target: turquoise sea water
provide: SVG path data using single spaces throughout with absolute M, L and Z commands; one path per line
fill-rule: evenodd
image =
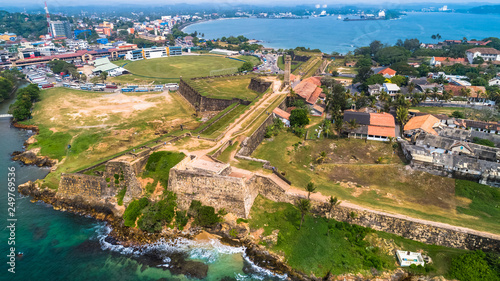
M 16 228 L 15 233 L 16 251 L 25 253 L 21 258 L 16 258 L 15 275 L 8 272 L 9 251 L 8 238 L 11 232 L 7 228 L 7 179 L 8 167 L 16 167 L 16 183 L 43 178 L 49 170 L 31 166 L 23 166 L 10 160 L 10 154 L 16 150 L 21 150 L 24 142 L 29 136 L 29 132 L 11 127 L 9 119 L 0 117 L 0 260 L 0 280 L 19 281 L 80 281 L 89 280 L 103 281 L 116 280 L 124 281 L 141 280 L 147 281 L 160 280 L 192 280 L 184 275 L 174 275 L 160 267 L 147 266 L 142 257 L 151 251 L 159 252 L 165 263 L 169 263 L 169 256 L 176 253 L 182 253 L 189 259 L 201 261 L 208 265 L 208 276 L 205 280 L 220 280 L 225 277 L 234 278 L 226 280 L 277 280 L 281 279 L 252 265 L 244 256 L 244 248 L 224 246 L 217 241 L 197 242 L 182 239 L 172 242 L 162 243 L 138 250 L 112 245 L 104 241 L 109 229 L 102 222 L 72 214 L 53 210 L 51 206 L 40 202 L 31 203 L 29 197 L 22 198 L 16 191 Z M 0 105 L 0 114 L 7 112 L 9 101 Z
M 243 35 L 250 39 L 257 39 L 263 41 L 265 46 L 276 48 L 294 48 L 298 46 L 317 48 L 328 53 L 335 51 L 342 53 L 353 51 L 356 47 L 367 46 L 372 40 L 379 40 L 384 43 L 394 44 L 399 39 L 416 38 L 426 43 L 437 43 L 430 36 L 438 33 L 442 36 L 441 40 L 450 39 L 460 40 L 464 37 L 478 40 L 488 37 L 500 37 L 500 15 L 483 15 L 452 13 L 410 13 L 400 19 L 394 20 L 368 21 L 348 21 L 338 20 L 337 17 L 327 17 L 303 19 L 260 19 L 256 18 L 215 20 L 191 25 L 185 28 L 185 32 L 190 33 L 197 31 L 204 34 L 206 38 L 213 39 L 230 36 Z

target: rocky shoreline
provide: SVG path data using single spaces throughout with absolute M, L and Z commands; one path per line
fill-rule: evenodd
M 160 233 L 148 233 L 135 228 L 124 227 L 121 218 L 115 217 L 112 204 L 101 202 L 93 202 L 87 201 L 80 197 L 73 199 L 69 199 L 61 198 L 56 196 L 56 191 L 45 188 L 41 190 L 35 182 L 28 182 L 18 186 L 18 190 L 22 195 L 34 197 L 32 201 L 41 201 L 52 206 L 56 210 L 69 212 L 84 216 L 88 216 L 107 223 L 111 230 L 105 241 L 114 245 L 120 245 L 126 247 L 140 248 L 157 242 L 179 238 L 193 239 L 198 234 L 204 230 L 200 228 L 191 228 L 187 231 L 171 230 Z M 229 234 L 229 230 L 234 228 L 226 223 L 221 223 L 217 227 L 204 229 L 209 233 L 219 236 L 222 243 L 237 247 L 241 246 L 245 247 L 245 255 L 257 266 L 269 270 L 278 275 L 286 275 L 291 280 L 320 280 L 308 276 L 291 268 L 284 262 L 284 258 L 266 250 L 264 246 L 259 245 L 247 237 L 242 238 L 234 237 Z M 177 262 L 171 262 L 168 269 L 177 274 L 187 274 L 196 278 L 202 278 L 203 274 L 199 271 L 207 266 L 203 263 L 188 261 L 181 256 L 176 256 Z M 154 266 L 159 265 L 160 257 L 154 253 L 148 252 L 146 260 L 146 264 Z

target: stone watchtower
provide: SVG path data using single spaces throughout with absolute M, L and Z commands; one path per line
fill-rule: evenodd
M 286 85 L 290 85 L 290 81 L 291 67 L 291 57 L 290 55 L 286 55 L 285 58 L 285 66 L 284 83 Z

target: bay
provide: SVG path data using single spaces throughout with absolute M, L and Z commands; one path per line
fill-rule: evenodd
M 242 35 L 250 39 L 261 40 L 266 47 L 279 48 L 293 48 L 300 46 L 321 50 L 326 53 L 336 52 L 345 53 L 352 51 L 357 47 L 367 46 L 374 40 L 379 40 L 384 43 L 393 44 L 399 39 L 407 39 L 416 38 L 425 43 L 437 43 L 437 40 L 430 39 L 433 34 L 441 34 L 442 40 L 449 39 L 462 40 L 463 37 L 480 40 L 487 37 L 500 37 L 500 15 L 490 14 L 440 13 L 426 13 L 419 12 L 407 14 L 396 20 L 346 21 L 338 20 L 336 16 L 321 17 L 304 19 L 268 19 L 254 18 L 226 19 L 203 22 L 190 25 L 185 28 L 183 32 L 190 33 L 196 31 L 204 34 L 206 39 L 215 39 L 223 37 Z

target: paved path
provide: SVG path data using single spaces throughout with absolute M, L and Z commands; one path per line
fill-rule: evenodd
M 251 106 L 248 112 L 240 116 L 229 128 L 222 139 L 211 148 L 191 152 L 183 151 L 186 155 L 190 154 L 199 157 L 203 157 L 227 141 L 241 135 L 247 131 L 252 127 L 252 121 L 244 129 L 241 125 L 252 119 L 256 119 L 259 117 L 252 114 L 267 107 L 273 102 L 278 95 L 283 95 L 287 94 L 287 88 L 280 92 L 281 83 L 273 82 L 273 91 L 264 95 L 259 102 Z M 341 201 L 340 206 L 377 214 L 406 220 L 465 233 L 473 234 L 484 237 L 500 240 L 500 235 L 475 230 L 443 223 L 410 217 L 405 215 L 397 214 L 368 208 L 345 201 Z M 285 182 L 275 174 L 270 175 L 259 172 L 254 173 L 250 171 L 235 167 L 231 167 L 235 176 L 242 177 L 249 179 L 255 174 L 271 179 L 279 186 L 284 189 L 286 193 L 295 197 L 307 198 L 308 193 L 304 190 L 291 186 Z M 319 193 L 312 193 L 310 199 L 317 202 L 328 202 L 329 197 Z M 167 145 L 163 149 L 176 149 L 174 145 Z M 235 160 L 234 157 L 236 151 L 231 154 L 231 160 Z

